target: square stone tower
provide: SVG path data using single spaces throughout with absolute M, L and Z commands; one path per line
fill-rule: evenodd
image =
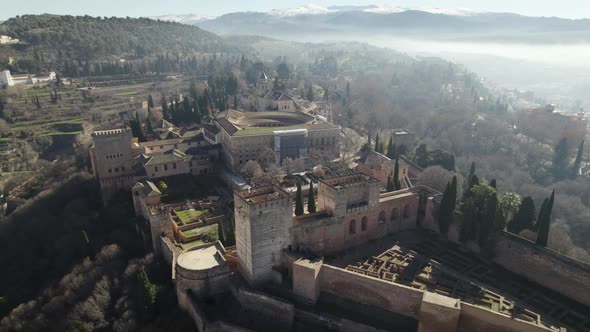
M 325 211 L 334 216 L 340 217 L 350 213 L 356 213 L 361 210 L 371 209 L 375 207 L 379 204 L 380 188 L 380 180 L 363 173 L 356 173 L 352 174 L 319 180 L 318 193 L 318 210 Z
M 90 150 L 92 166 L 94 174 L 100 182 L 101 190 L 103 194 L 103 199 L 105 203 L 110 195 L 119 189 L 130 189 L 134 183 L 133 178 L 133 165 L 132 136 L 129 129 L 114 129 L 110 130 L 95 131 L 92 135 L 93 141 L 93 145 Z
M 250 284 L 255 285 L 270 280 L 272 272 L 272 267 L 280 264 L 281 252 L 290 245 L 289 229 L 292 224 L 293 212 L 293 204 L 290 195 L 278 187 L 268 186 L 249 190 L 236 192 L 234 196 L 235 208 L 235 224 L 236 246 L 240 272 Z

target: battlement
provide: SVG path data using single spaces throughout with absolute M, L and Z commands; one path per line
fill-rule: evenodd
M 117 129 L 105 130 L 95 131 L 92 133 L 92 137 L 99 137 L 114 136 L 119 135 L 128 131 L 128 129 L 120 128 L 122 129 Z
M 361 185 L 373 183 L 379 183 L 379 180 L 375 178 L 364 173 L 356 173 L 354 174 L 348 175 L 331 178 L 322 180 L 319 181 L 325 184 L 333 189 L 341 189 L 358 185 Z
M 289 198 L 289 195 L 283 190 L 275 186 L 266 186 L 264 187 L 256 188 L 237 192 L 236 195 L 249 205 L 269 202 Z

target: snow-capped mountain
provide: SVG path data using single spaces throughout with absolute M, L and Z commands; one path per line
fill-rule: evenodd
M 377 5 L 355 6 L 337 6 L 325 7 L 315 4 L 308 4 L 303 6 L 283 9 L 274 9 L 267 13 L 267 14 L 278 17 L 292 17 L 302 15 L 317 15 L 344 12 L 363 12 L 379 14 L 384 14 L 399 13 L 407 11 L 419 11 L 433 14 L 437 14 L 457 16 L 467 16 L 480 13 L 479 12 L 465 8 L 449 8 L 427 7 L 413 7 L 390 5 Z
M 455 16 L 468 16 L 482 13 L 477 11 L 466 8 L 450 8 L 428 7 L 410 7 L 390 5 L 375 5 L 377 6 L 372 6 L 363 10 L 364 12 L 368 12 L 382 14 L 398 13 L 412 10 L 413 11 L 418 11 L 425 12 L 433 14 L 437 14 Z
M 165 15 L 154 18 L 188 24 L 197 25 L 201 28 L 222 35 L 255 35 L 279 38 L 288 38 L 298 35 L 302 39 L 323 36 L 346 36 L 350 34 L 371 36 L 375 34 L 406 37 L 410 36 L 431 39 L 475 40 L 479 41 L 500 42 L 550 43 L 557 44 L 565 42 L 590 42 L 590 19 L 574 20 L 551 17 L 529 17 L 511 13 L 497 13 L 476 11 L 465 8 L 446 8 L 387 5 L 333 6 L 327 7 L 315 4 L 309 4 L 304 6 L 282 9 L 276 9 L 266 12 L 242 12 L 230 13 L 214 18 L 195 14 L 181 15 Z
M 197 23 L 209 20 L 215 19 L 215 17 L 210 16 L 206 16 L 195 14 L 187 14 L 175 15 L 169 14 L 171 15 L 164 15 L 152 17 L 150 18 L 158 20 L 175 22 L 185 24 L 193 25 Z
M 313 15 L 326 14 L 332 12 L 336 12 L 336 11 L 319 5 L 313 4 L 310 4 L 302 6 L 293 8 L 281 9 L 274 9 L 267 13 L 270 15 L 280 17 L 289 17 L 303 15 Z

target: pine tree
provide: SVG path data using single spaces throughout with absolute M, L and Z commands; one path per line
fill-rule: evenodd
M 303 198 L 302 194 L 301 183 L 299 182 L 297 182 L 297 186 L 295 211 L 295 215 L 298 216 L 303 215 L 304 213 Z
M 546 208 L 544 212 L 543 217 L 539 222 L 540 223 L 537 238 L 536 244 L 545 247 L 548 245 L 549 234 L 550 230 L 551 216 L 554 199 L 555 191 L 554 189 L 548 201 Z
M 534 229 L 535 213 L 535 208 L 534 201 L 529 195 L 523 198 L 518 211 L 515 215 L 512 221 L 508 224 L 507 229 L 510 232 L 517 234 L 526 229 Z
M 497 184 L 496 179 L 492 179 L 491 183 L 490 181 L 490 186 L 494 188 L 495 189 L 497 189 Z
M 578 149 L 575 161 L 574 162 L 571 173 L 570 178 L 573 179 L 577 178 L 578 175 L 580 171 L 580 168 L 583 156 L 584 146 L 584 141 L 583 139 L 578 148 Z
M 395 162 L 393 179 L 392 179 L 395 190 L 401 190 L 401 185 L 399 171 L 400 173 L 399 166 L 399 156 L 396 156 Z
M 308 195 L 308 205 L 307 203 L 309 213 L 315 213 L 316 211 L 316 207 L 314 194 L 313 185 L 313 181 L 310 181 L 310 185 Z

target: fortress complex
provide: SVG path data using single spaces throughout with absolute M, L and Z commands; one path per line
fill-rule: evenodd
M 331 123 L 317 119 L 310 115 L 299 112 L 241 112 L 233 110 L 229 110 L 218 115 L 214 121 L 215 126 L 220 132 L 220 139 L 222 146 L 224 160 L 229 168 L 239 170 L 248 160 L 255 160 L 261 162 L 266 155 L 265 151 L 273 151 L 276 164 L 281 164 L 285 158 L 301 158 L 307 161 L 309 157 L 315 154 L 320 154 L 328 158 L 335 158 L 339 157 L 340 134 L 341 128 Z M 211 132 L 205 135 L 212 136 L 216 134 Z
M 388 193 L 382 192 L 380 180 L 369 175 L 357 173 L 320 179 L 317 186 L 317 212 L 294 216 L 292 195 L 277 186 L 267 186 L 234 192 L 236 246 L 225 248 L 219 243 L 179 250 L 162 230 L 159 251 L 171 265 L 180 307 L 191 315 L 200 329 L 214 330 L 220 326 L 255 328 L 260 326 L 247 319 L 238 319 L 246 312 L 257 315 L 261 321 L 272 322 L 277 330 L 292 329 L 295 322 L 339 330 L 362 330 L 467 331 L 529 331 L 533 332 L 566 331 L 565 325 L 579 332 L 590 327 L 590 295 L 586 285 L 590 278 L 590 267 L 556 254 L 551 254 L 506 234 L 500 236 L 495 262 L 485 260 L 454 243 L 458 239 L 450 238 L 451 242 L 443 242 L 430 235 L 439 231 L 436 216 L 440 194 L 426 187 L 411 187 Z M 219 310 L 233 309 L 223 314 L 212 312 L 214 307 L 202 301 L 208 298 L 220 299 Z M 334 312 L 345 313 L 343 317 L 333 316 Z

